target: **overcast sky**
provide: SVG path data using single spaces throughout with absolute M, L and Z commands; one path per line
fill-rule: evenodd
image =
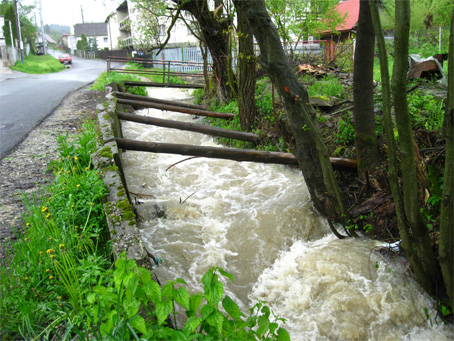
M 90 22 L 104 22 L 108 15 L 114 11 L 122 1 L 120 0 L 41 0 L 43 11 L 43 24 L 57 24 L 71 26 L 77 23 L 82 23 L 81 7 L 82 5 L 84 19 L 85 23 Z M 37 8 L 36 17 L 38 25 L 40 24 L 39 9 L 39 0 L 20 0 L 21 3 L 29 5 L 35 3 Z

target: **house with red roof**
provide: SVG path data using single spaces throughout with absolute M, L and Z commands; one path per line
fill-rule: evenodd
M 332 40 L 336 42 L 341 42 L 346 40 L 352 37 L 356 32 L 356 28 L 359 16 L 360 0 L 345 0 L 347 1 L 342 1 L 336 6 L 335 11 L 338 12 L 341 17 L 345 16 L 344 22 L 338 25 L 335 30 L 331 31 L 327 31 L 321 32 L 321 40 Z

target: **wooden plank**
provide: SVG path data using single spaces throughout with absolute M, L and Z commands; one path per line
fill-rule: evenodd
M 125 81 L 122 83 L 126 86 L 137 86 L 156 87 L 160 87 L 181 88 L 186 88 L 203 89 L 205 85 L 193 84 L 173 84 L 150 82 L 144 82 L 138 81 L 136 82 L 132 81 Z
M 137 106 L 149 108 L 153 108 L 167 111 L 171 111 L 208 117 L 227 119 L 233 119 L 235 116 L 235 114 L 229 113 L 222 113 L 203 110 L 198 109 L 186 108 L 180 106 L 176 106 L 156 103 L 143 101 L 131 100 L 121 98 L 117 98 L 117 103 L 122 104 L 128 104 L 133 106 Z
M 292 153 L 287 153 L 263 151 L 239 149 L 189 145 L 151 142 L 140 141 L 118 138 L 116 140 L 118 147 L 128 150 L 159 153 L 178 154 L 180 155 L 195 156 L 210 158 L 227 159 L 237 161 L 242 161 L 263 163 L 280 164 L 292 166 L 298 166 L 298 162 Z M 333 167 L 336 168 L 351 170 L 356 170 L 356 160 L 352 159 L 330 158 Z
M 161 119 L 158 118 L 131 114 L 124 112 L 118 112 L 118 117 L 123 120 L 131 121 L 139 123 L 183 130 L 206 134 L 208 135 L 233 139 L 256 143 L 260 140 L 258 134 L 244 132 L 225 129 L 199 124 Z
M 118 98 L 128 99 L 149 102 L 153 102 L 162 104 L 178 106 L 196 109 L 201 110 L 206 110 L 206 108 L 202 106 L 188 103 L 186 103 L 175 101 L 164 100 L 156 98 L 145 96 L 136 95 L 125 92 L 121 92 L 116 91 L 111 93 Z
M 177 154 L 181 155 L 196 156 L 211 158 L 226 159 L 237 161 L 242 161 L 281 164 L 297 166 L 298 164 L 296 159 L 293 154 L 285 153 L 238 149 L 203 146 L 150 142 L 132 140 L 118 138 L 116 141 L 119 147 L 128 150 L 159 153 Z

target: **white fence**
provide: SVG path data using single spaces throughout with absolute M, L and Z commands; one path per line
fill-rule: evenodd
M 176 62 L 190 62 L 199 63 L 199 65 L 192 65 L 188 64 L 178 65 L 170 64 L 171 71 L 182 72 L 194 72 L 203 70 L 203 59 L 201 51 L 199 47 L 180 47 L 176 48 L 171 48 L 162 50 L 159 54 L 153 56 L 155 60 L 167 61 Z M 208 50 L 208 64 L 212 64 L 212 59 L 210 54 Z M 159 68 L 163 68 L 163 64 L 158 64 L 153 67 Z

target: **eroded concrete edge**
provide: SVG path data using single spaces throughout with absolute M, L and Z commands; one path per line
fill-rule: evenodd
M 135 214 L 129 198 L 121 162 L 121 154 L 115 141 L 114 131 L 117 130 L 115 117 L 116 113 L 116 102 L 114 97 L 107 95 L 107 106 L 99 105 L 97 109 L 99 126 L 100 127 L 103 144 L 93 157 L 95 167 L 101 171 L 104 182 L 109 191 L 104 203 L 104 207 L 112 242 L 112 248 L 117 258 L 121 253 L 126 252 L 127 259 L 135 259 L 138 265 L 152 270 L 152 264 L 139 233 Z

